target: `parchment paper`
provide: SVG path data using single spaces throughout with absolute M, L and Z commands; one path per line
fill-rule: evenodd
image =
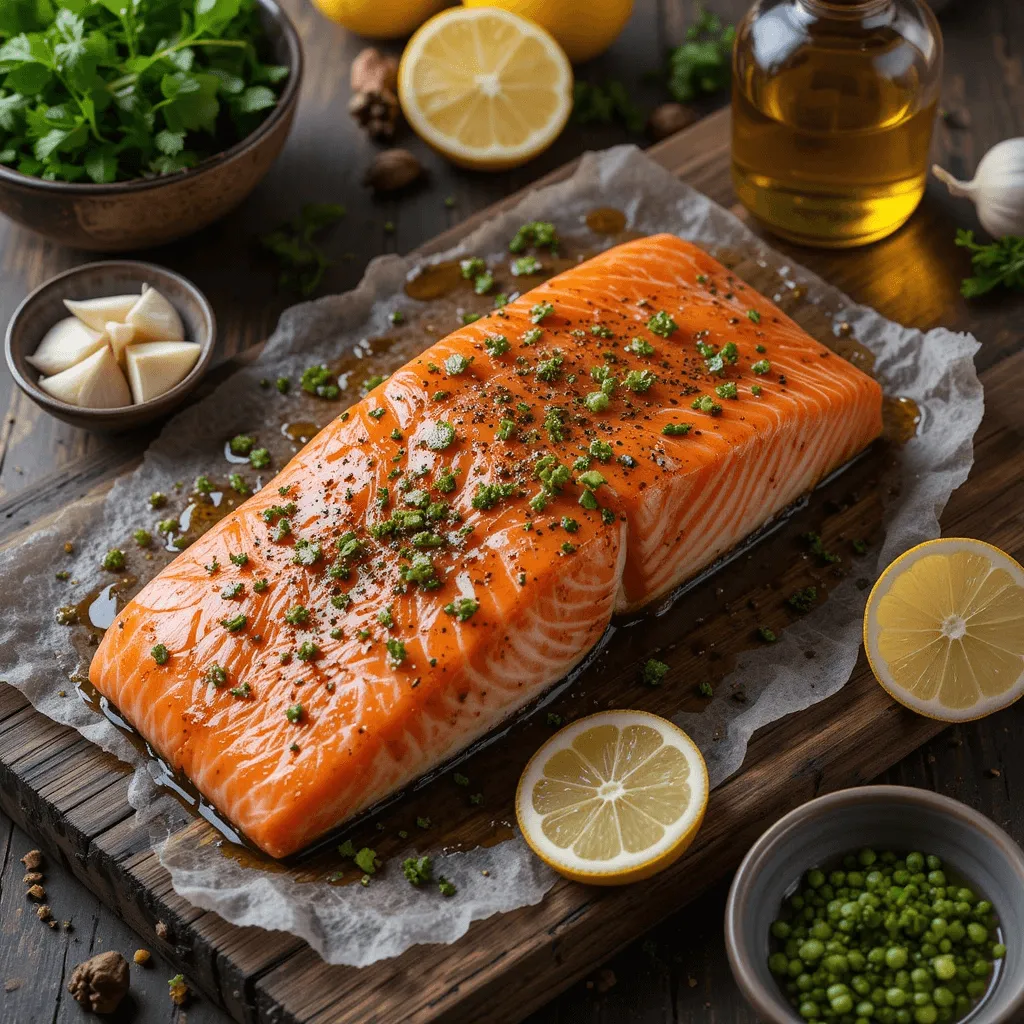
M 388 311 L 417 308 L 401 291 L 412 264 L 390 255 L 373 261 L 356 291 L 297 306 L 287 311 L 257 364 L 238 372 L 210 397 L 176 417 L 152 446 L 137 473 L 119 481 L 105 499 L 71 506 L 56 524 L 0 558 L 0 588 L 19 599 L 6 607 L 0 627 L 0 673 L 48 717 L 74 728 L 137 769 L 129 796 L 179 894 L 237 924 L 285 930 L 302 937 L 328 961 L 360 966 L 397 954 L 416 943 L 455 941 L 473 920 L 539 901 L 555 879 L 517 837 L 488 849 L 433 854 L 437 871 L 459 886 L 457 898 L 426 898 L 406 882 L 395 864 L 369 886 L 297 883 L 286 873 L 265 872 L 225 858 L 214 847 L 167 840 L 169 826 L 186 812 L 153 782 L 148 765 L 117 730 L 78 699 L 67 678 L 87 667 L 70 642 L 68 628 L 54 624 L 54 608 L 79 599 L 106 549 L 125 545 L 154 489 L 172 493 L 175 481 L 188 481 L 221 459 L 224 439 L 262 422 L 267 395 L 259 379 L 298 374 L 317 358 L 329 361 L 348 348 L 373 358 L 365 339 L 388 333 Z M 742 656 L 730 680 L 741 676 L 749 703 L 739 708 L 722 693 L 701 713 L 678 716 L 707 755 L 715 786 L 741 765 L 753 729 L 829 696 L 847 682 L 857 657 L 864 592 L 855 586 L 853 575 L 872 577 L 899 552 L 939 533 L 938 517 L 952 491 L 965 480 L 973 460 L 972 438 L 982 416 L 984 397 L 972 363 L 978 344 L 972 337 L 939 329 L 924 334 L 888 322 L 798 267 L 789 267 L 787 282 L 807 288 L 812 300 L 851 324 L 857 339 L 876 354 L 876 371 L 888 393 L 911 397 L 923 412 L 920 433 L 900 451 L 903 486 L 885 508 L 886 532 L 881 551 L 836 588 L 823 605 L 785 630 L 778 644 Z M 746 230 L 737 219 L 651 162 L 631 146 L 587 156 L 572 179 L 537 191 L 478 230 L 445 259 L 460 254 L 501 254 L 517 227 L 528 219 L 554 220 L 563 236 L 579 235 L 592 250 L 595 238 L 582 226 L 586 212 L 601 205 L 621 209 L 638 232 L 672 231 L 714 249 L 725 245 L 780 269 L 789 262 Z M 281 466 L 292 450 L 284 438 L 262 438 Z M 63 564 L 83 583 L 77 587 L 54 579 L 54 564 Z M 75 541 L 76 553 L 63 561 L 56 555 L 67 538 Z M 153 575 L 162 561 L 141 565 L 141 574 Z M 810 646 L 817 652 L 812 662 L 803 655 Z

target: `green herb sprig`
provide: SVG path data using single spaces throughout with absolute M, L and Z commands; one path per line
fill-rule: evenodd
M 315 238 L 346 215 L 346 207 L 335 204 L 311 203 L 304 205 L 297 216 L 260 239 L 262 247 L 275 256 L 280 266 L 279 285 L 283 289 L 297 292 L 307 298 L 316 291 L 332 262 L 315 242 Z
M 972 231 L 960 229 L 956 236 L 956 245 L 968 249 L 972 254 L 971 259 L 974 276 L 963 279 L 960 290 L 964 297 L 971 298 L 983 295 L 1000 286 L 1013 290 L 1024 290 L 1024 236 L 1005 236 L 989 244 L 976 243 Z
M 734 25 L 724 25 L 718 16 L 706 11 L 701 11 L 696 21 L 688 28 L 685 41 L 670 52 L 667 86 L 674 99 L 681 103 L 688 103 L 702 96 L 711 95 L 729 87 L 731 75 L 731 56 L 735 33 Z

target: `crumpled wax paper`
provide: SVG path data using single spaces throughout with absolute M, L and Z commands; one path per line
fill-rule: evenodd
M 372 261 L 357 290 L 297 306 L 287 311 L 257 362 L 237 372 L 209 397 L 175 417 L 148 451 L 139 470 L 117 482 L 106 497 L 75 503 L 52 525 L 0 557 L 0 587 L 19 596 L 0 621 L 0 674 L 47 716 L 69 726 L 137 769 L 128 797 L 153 840 L 178 894 L 234 923 L 285 930 L 303 938 L 329 962 L 362 966 L 398 954 L 414 944 L 453 942 L 474 920 L 542 900 L 555 875 L 532 856 L 519 836 L 492 847 L 453 853 L 432 850 L 436 870 L 459 886 L 456 899 L 424 899 L 393 869 L 374 879 L 372 889 L 295 881 L 287 872 L 262 871 L 220 855 L 214 846 L 168 840 L 169 825 L 186 812 L 154 782 L 152 767 L 112 725 L 77 698 L 67 679 L 86 668 L 87 650 L 75 649 L 69 628 L 54 624 L 54 608 L 69 602 L 68 584 L 54 580 L 55 553 L 66 538 L 75 539 L 76 553 L 64 562 L 74 576 L 93 582 L 104 551 L 125 543 L 154 489 L 172 493 L 174 481 L 188 481 L 221 459 L 224 439 L 263 422 L 267 394 L 259 379 L 298 374 L 315 360 L 330 361 L 347 349 L 370 356 L 369 339 L 392 332 L 386 315 L 397 307 L 413 313 L 419 306 L 401 292 L 413 262 L 389 255 Z M 973 366 L 976 340 L 938 328 L 926 334 L 890 323 L 870 309 L 862 308 L 764 244 L 728 213 L 628 146 L 586 156 L 571 179 L 537 190 L 481 227 L 442 260 L 465 254 L 503 254 L 509 237 L 527 219 L 553 220 L 563 236 L 595 248 L 594 236 L 582 225 L 587 212 L 602 205 L 621 209 L 636 232 L 672 231 L 715 252 L 725 247 L 781 272 L 785 287 L 801 286 L 824 313 L 849 323 L 857 339 L 876 354 L 876 371 L 888 393 L 911 397 L 923 412 L 919 434 L 899 451 L 901 488 L 886 499 L 885 538 L 876 563 L 858 567 L 871 577 L 900 552 L 939 533 L 938 517 L 952 490 L 965 480 L 973 460 L 972 439 L 983 413 L 982 389 Z M 728 684 L 702 713 L 678 716 L 708 756 L 713 785 L 739 768 L 753 730 L 835 693 L 848 680 L 857 656 L 864 596 L 850 576 L 814 611 L 788 627 L 777 644 L 740 656 L 732 678 L 741 677 L 749 702 L 740 708 L 727 699 Z M 294 449 L 282 438 L 269 441 L 278 467 Z M 392 354 L 397 365 L 413 354 L 400 346 Z M 803 653 L 810 645 L 818 656 L 809 662 Z M 81 599 L 84 581 L 70 600 Z

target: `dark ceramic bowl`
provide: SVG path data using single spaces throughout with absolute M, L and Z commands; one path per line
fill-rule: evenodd
M 293 25 L 273 0 L 257 0 L 274 60 L 291 70 L 276 107 L 254 132 L 230 148 L 179 174 L 107 184 L 53 182 L 27 176 L 0 164 L 0 211 L 16 222 L 63 245 L 92 251 L 121 252 L 158 246 L 193 233 L 221 217 L 244 200 L 266 174 L 283 147 L 290 130 L 298 101 L 303 63 L 300 42 Z
M 783 900 L 793 890 L 804 872 L 863 846 L 937 855 L 978 894 L 994 903 L 1007 951 L 990 991 L 969 1017 L 970 1024 L 1003 1024 L 1024 1019 L 1024 854 L 1011 837 L 987 818 L 958 801 L 921 789 L 896 786 L 866 786 L 834 793 L 808 802 L 790 813 L 765 832 L 748 853 L 733 880 L 725 914 L 725 936 L 729 961 L 738 984 L 760 1019 L 771 1024 L 799 1024 L 800 1020 L 768 967 L 770 926 L 777 916 Z
M 89 263 L 57 275 L 29 294 L 16 310 L 8 326 L 5 339 L 5 354 L 7 365 L 16 383 L 34 402 L 53 415 L 75 426 L 94 431 L 120 431 L 136 427 L 169 414 L 195 388 L 211 363 L 216 337 L 216 322 L 212 306 L 197 287 L 179 274 L 153 264 L 126 260 Z M 63 304 L 64 298 L 81 299 L 140 292 L 143 282 L 159 290 L 179 312 L 185 328 L 185 340 L 201 345 L 198 362 L 184 379 L 167 392 L 148 402 L 111 409 L 86 409 L 59 401 L 38 386 L 39 373 L 26 361 L 36 350 L 45 333 L 59 320 L 70 315 Z

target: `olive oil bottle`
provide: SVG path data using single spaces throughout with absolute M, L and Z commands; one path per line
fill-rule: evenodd
M 738 28 L 734 52 L 732 171 L 736 192 L 743 204 L 776 234 L 801 244 L 838 248 L 865 244 L 887 236 L 907 220 L 924 194 L 930 145 L 939 94 L 942 58 L 941 33 L 933 14 L 922 0 L 758 0 Z

